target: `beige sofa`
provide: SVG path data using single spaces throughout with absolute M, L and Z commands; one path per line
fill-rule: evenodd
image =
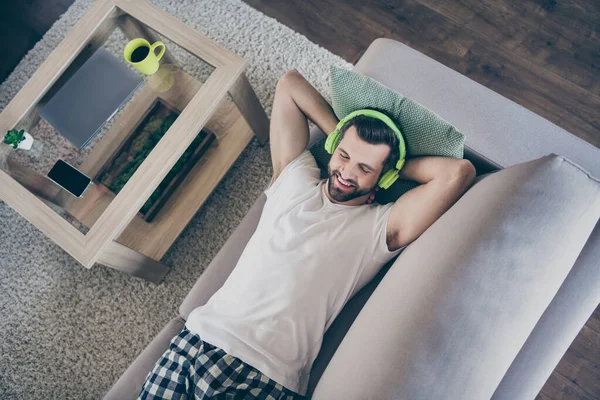
M 375 40 L 354 68 L 426 106 L 466 134 L 465 158 L 470 159 L 479 171 L 476 182 L 455 205 L 395 259 L 386 265 L 371 283 L 350 300 L 325 335 L 321 351 L 312 368 L 308 394 L 315 399 L 533 399 L 600 301 L 600 227 L 596 226 L 600 213 L 600 166 L 600 150 L 511 101 L 401 43 L 386 39 Z M 114 384 L 105 399 L 134 399 L 147 373 L 185 323 L 190 311 L 206 302 L 226 280 L 257 225 L 266 199 L 262 194 L 189 293 L 175 316 Z M 324 136 L 316 127 L 311 132 L 311 144 Z

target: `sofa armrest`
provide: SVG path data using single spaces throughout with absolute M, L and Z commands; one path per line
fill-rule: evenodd
M 542 158 L 507 168 L 490 175 L 473 186 L 422 235 L 402 252 L 362 309 L 329 363 L 315 389 L 313 399 L 380 399 L 384 398 L 470 400 L 491 398 L 504 376 L 573 267 L 600 217 L 600 182 L 563 157 L 552 154 Z M 600 272 L 597 267 L 589 279 L 597 283 Z
M 496 390 L 491 400 L 533 399 L 537 396 L 568 348 L 586 323 L 600 302 L 600 262 L 600 222 L 598 222 L 575 264 L 556 295 L 522 348 Z

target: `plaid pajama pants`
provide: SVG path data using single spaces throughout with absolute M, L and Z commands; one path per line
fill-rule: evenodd
M 201 340 L 199 336 L 184 328 L 177 336 L 173 338 L 168 349 L 157 362 L 154 368 L 147 376 L 140 393 L 137 399 L 224 399 L 297 400 L 303 397 L 287 389 L 280 384 L 272 380 L 251 366 L 225 352 L 221 349 Z

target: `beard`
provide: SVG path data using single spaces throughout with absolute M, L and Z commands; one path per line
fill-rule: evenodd
M 339 188 L 336 176 L 342 176 L 338 171 L 332 171 L 328 166 L 328 186 L 327 188 L 332 199 L 333 199 L 337 202 L 346 202 L 356 198 L 364 196 L 368 194 L 373 190 L 375 186 L 368 188 L 362 188 L 358 186 L 355 182 L 350 182 L 355 185 L 347 190 Z

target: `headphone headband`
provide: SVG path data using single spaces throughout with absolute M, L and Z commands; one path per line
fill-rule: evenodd
M 380 120 L 386 124 L 391 129 L 395 132 L 399 140 L 399 159 L 396 165 L 396 169 L 389 169 L 381 178 L 378 185 L 384 189 L 389 188 L 398 178 L 398 173 L 402 168 L 405 162 L 406 154 L 406 148 L 403 136 L 400 130 L 392 120 L 386 115 L 379 111 L 368 109 L 363 109 L 361 110 L 357 110 L 344 117 L 337 125 L 334 131 L 328 135 L 325 145 L 326 150 L 330 155 L 334 152 L 341 139 L 341 129 L 347 122 L 357 116 L 362 115 Z

